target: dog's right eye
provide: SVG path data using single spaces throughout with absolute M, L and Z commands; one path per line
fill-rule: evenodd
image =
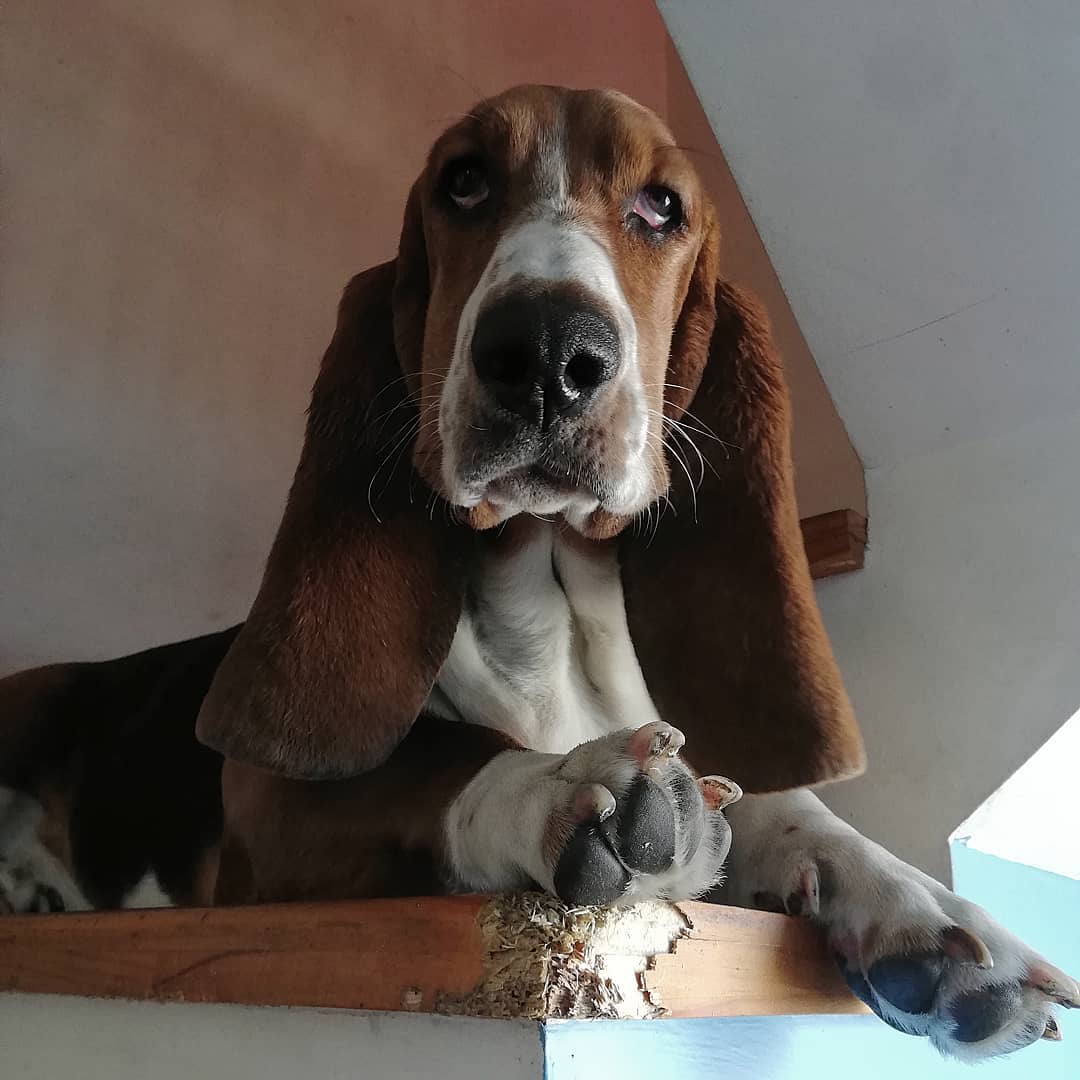
M 450 163 L 443 173 L 442 188 L 459 208 L 469 210 L 483 203 L 490 194 L 487 172 L 482 161 L 476 158 L 465 158 Z

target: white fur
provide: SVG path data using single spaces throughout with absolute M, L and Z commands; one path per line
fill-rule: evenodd
M 59 895 L 67 911 L 89 910 L 91 906 L 66 868 L 38 839 L 37 831 L 43 815 L 42 807 L 29 796 L 0 786 L 0 896 L 7 907 L 16 912 L 38 910 L 35 906 L 41 887 L 51 888 Z
M 122 904 L 125 909 L 138 909 L 161 908 L 174 906 L 174 900 L 165 892 L 155 874 L 151 871 L 147 871 L 143 877 L 125 897 Z
M 554 866 L 543 856 L 542 841 L 549 817 L 572 798 L 573 789 L 554 775 L 563 755 L 509 751 L 499 755 L 474 778 L 448 810 L 445 827 L 447 856 L 453 880 L 467 891 L 496 892 L 527 888 L 532 881 L 554 894 Z M 515 824 L 513 829 L 506 827 L 508 813 Z
M 454 350 L 439 406 L 439 430 L 443 449 L 442 472 L 448 500 L 458 506 L 473 507 L 486 496 L 486 486 L 495 476 L 485 477 L 479 485 L 466 483 L 461 476 L 462 447 L 472 420 L 470 404 L 477 379 L 470 358 L 477 317 L 489 296 L 503 289 L 510 282 L 532 285 L 572 281 L 594 295 L 615 320 L 620 340 L 621 362 L 612 387 L 628 390 L 633 407 L 622 437 L 626 440 L 626 463 L 616 489 L 604 507 L 613 513 L 626 514 L 640 510 L 650 482 L 647 458 L 648 413 L 638 359 L 637 327 L 609 253 L 600 240 L 553 208 L 558 199 L 546 197 L 501 238 L 488 264 L 464 306 L 458 324 Z M 563 513 L 571 522 L 584 520 L 598 505 L 594 498 L 561 495 L 549 504 L 510 505 L 501 508 L 506 519 L 523 510 L 543 514 Z
M 567 753 L 578 744 L 622 728 L 637 727 L 658 718 L 633 649 L 626 620 L 619 568 L 613 551 L 602 559 L 587 558 L 560 539 L 553 526 L 538 523 L 534 537 L 511 556 L 490 556 L 476 575 L 471 602 L 462 616 L 430 706 L 438 713 L 503 731 L 533 750 Z
M 65 911 L 86 911 L 93 907 L 67 868 L 39 839 L 38 829 L 43 817 L 43 809 L 35 800 L 24 794 L 0 786 L 0 898 L 14 912 L 36 911 L 39 893 L 43 887 L 54 890 L 60 897 Z M 173 907 L 173 900 L 164 892 L 154 874 L 149 871 L 123 899 L 122 906 L 127 908 Z

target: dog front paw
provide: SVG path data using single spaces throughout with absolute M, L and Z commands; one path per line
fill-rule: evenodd
M 472 781 L 450 810 L 447 821 L 448 851 L 455 876 L 465 887 L 498 890 L 538 885 L 569 904 L 625 904 L 651 898 L 687 899 L 705 892 L 719 882 L 732 835 L 721 810 L 742 795 L 737 785 L 721 776 L 696 777 L 678 757 L 685 740 L 677 729 L 658 720 L 636 730 L 624 730 L 581 745 L 565 756 L 512 751 L 495 760 Z
M 953 896 L 953 912 L 941 921 L 906 922 L 902 916 L 866 940 L 856 942 L 841 931 L 834 935 L 838 960 L 852 991 L 882 1019 L 902 1031 L 927 1036 L 942 1053 L 964 1060 L 976 1061 L 1014 1051 L 1043 1038 L 1056 1040 L 1061 1037 L 1053 1012 L 1053 1006 L 1080 1007 L 1080 994 L 1074 981 L 989 919 L 985 912 Z
M 987 912 L 862 838 L 801 848 L 794 842 L 771 889 L 754 895 L 756 906 L 781 909 L 823 923 L 838 962 L 852 991 L 884 1021 L 900 1031 L 926 1037 L 946 1055 L 972 1062 L 1015 1051 L 1040 1039 L 1060 1039 L 1054 1006 L 1080 1007 L 1080 992 L 1076 982 L 998 924 Z

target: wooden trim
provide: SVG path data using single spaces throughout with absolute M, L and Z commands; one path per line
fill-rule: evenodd
M 325 1007 L 548 1018 L 580 1014 L 580 999 L 568 1005 L 529 1009 L 476 992 L 482 984 L 506 989 L 515 943 L 529 936 L 508 919 L 491 934 L 491 911 L 500 901 L 482 897 L 438 897 L 416 899 L 198 909 L 174 909 L 0 918 L 0 990 L 144 1000 Z M 816 930 L 800 919 L 697 903 L 657 906 L 663 917 L 680 920 L 673 944 L 647 947 L 644 969 L 630 985 L 655 1014 L 680 1017 L 761 1015 L 863 1011 L 838 974 Z M 557 946 L 543 946 L 545 981 L 558 965 Z M 619 938 L 618 955 L 635 951 L 636 923 Z M 610 955 L 595 962 L 594 978 L 616 967 Z M 470 1000 L 481 1007 L 460 1007 Z
M 191 908 L 0 917 L 0 990 L 145 1000 L 317 1006 L 401 1011 L 403 989 L 415 989 L 430 1012 L 437 991 L 465 993 L 480 979 L 482 951 L 477 916 L 486 900 L 470 897 L 197 909 Z
M 858 1013 L 869 1011 L 851 993 L 826 948 L 822 935 L 807 922 L 786 916 L 700 903 L 679 904 L 693 924 L 687 940 L 677 942 L 671 953 L 654 957 L 653 968 L 644 975 L 645 986 L 656 993 L 668 1017 L 729 1017 L 771 1015 Z
M 800 523 L 812 577 L 818 579 L 863 568 L 867 536 L 867 519 L 854 510 L 842 509 L 803 519 Z

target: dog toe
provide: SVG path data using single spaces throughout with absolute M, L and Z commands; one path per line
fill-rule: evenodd
M 630 876 L 597 829 L 585 825 L 575 830 L 559 858 L 554 875 L 555 893 L 563 902 L 573 906 L 584 905 L 606 905 L 616 902 L 627 890 Z
M 617 837 L 619 852 L 627 867 L 642 873 L 656 874 L 668 869 L 676 858 L 676 822 L 675 809 L 671 797 L 654 781 L 643 774 L 636 779 L 620 804 Z

